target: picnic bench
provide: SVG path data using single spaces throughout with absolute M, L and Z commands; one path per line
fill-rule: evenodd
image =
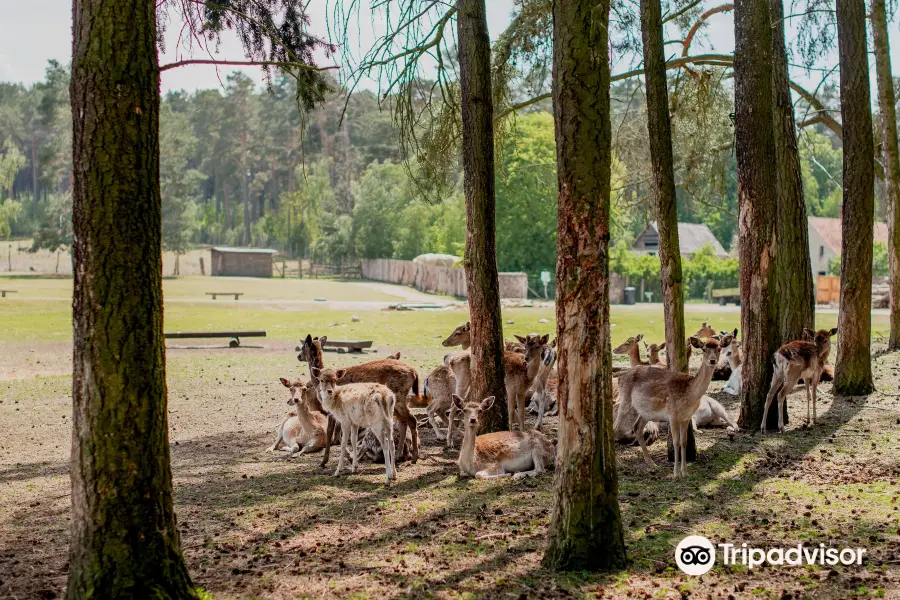
M 1 297 L 5 298 L 7 293 L 17 293 L 17 290 L 0 290 L 0 297 Z
M 231 338 L 229 342 L 229 347 L 233 348 L 240 347 L 240 337 L 267 337 L 267 331 L 228 331 L 226 332 L 173 332 L 164 334 L 165 339 L 196 339 L 219 338 Z
M 727 289 L 712 290 L 711 295 L 714 300 L 717 300 L 720 305 L 724 305 L 728 303 L 733 303 L 740 306 L 740 292 L 739 288 L 725 288 Z
M 224 292 L 207 292 L 206 295 L 211 295 L 214 301 L 218 295 L 230 296 L 233 295 L 235 300 L 239 300 L 239 297 L 244 293 Z
M 371 348 L 373 344 L 372 340 L 364 341 L 344 341 L 327 339 L 323 347 L 323 351 L 328 351 L 352 353 L 363 353 L 365 349 Z

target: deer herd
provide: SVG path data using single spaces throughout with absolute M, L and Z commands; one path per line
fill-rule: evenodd
M 531 478 L 555 467 L 557 446 L 540 431 L 545 414 L 556 414 L 556 339 L 534 333 L 505 342 L 504 361 L 508 430 L 478 435 L 484 413 L 494 405 L 495 397 L 469 398 L 472 375 L 471 326 L 468 322 L 456 328 L 442 343 L 445 348 L 462 347 L 449 353 L 421 382 L 416 368 L 400 360 L 400 354 L 340 369 L 326 368 L 323 351 L 327 337 L 306 336 L 297 359 L 308 364 L 309 380 L 280 378 L 289 392 L 290 411 L 279 424 L 269 452 L 282 451 L 294 456 L 323 451 L 322 468 L 327 467 L 331 446 L 340 433 L 340 448 L 335 475 L 341 474 L 347 457 L 355 474 L 360 457 L 376 454 L 384 462 L 386 484 L 397 478 L 397 463 L 407 460 L 414 464 L 419 458 L 418 422 L 411 409 L 425 407 L 426 421 L 449 451 L 454 445 L 454 426 L 458 420 L 463 434 L 457 463 L 461 476 Z M 614 435 L 617 443 L 638 444 L 648 466 L 656 466 L 646 448 L 667 428 L 674 446 L 674 477 L 686 476 L 686 445 L 689 429 L 722 426 L 736 432 L 737 426 L 720 403 L 706 394 L 712 379 L 728 380 L 723 392 L 733 395 L 741 394 L 741 355 L 737 332 L 718 332 L 705 323 L 686 343 L 701 354 L 700 366 L 692 374 L 667 370 L 665 357 L 659 356 L 667 344 L 647 344 L 639 334 L 616 347 L 612 353 L 629 356 L 630 366 L 613 371 Z M 807 394 L 807 424 L 815 424 L 818 382 L 831 378 L 826 364 L 835 330 L 805 330 L 807 340 L 788 342 L 773 355 L 774 374 L 764 409 L 762 433 L 772 400 L 778 398 L 779 432 L 783 431 L 783 405 L 787 395 L 802 380 Z M 359 450 L 361 432 L 377 453 Z M 526 428 L 526 412 L 537 414 L 532 429 Z M 642 341 L 649 360 L 640 358 Z

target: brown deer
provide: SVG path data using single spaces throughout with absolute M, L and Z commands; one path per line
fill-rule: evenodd
M 452 370 L 449 366 L 442 364 L 431 371 L 424 379 L 422 394 L 428 404 L 426 411 L 428 420 L 432 427 L 438 440 L 445 440 L 444 434 L 440 430 L 436 418 L 444 422 L 445 428 L 449 429 L 449 423 L 446 416 L 446 411 L 451 409 L 452 397 L 456 387 L 456 380 Z
M 377 383 L 354 383 L 342 385 L 337 383 L 345 378 L 345 370 L 334 371 L 327 369 L 312 368 L 318 382 L 317 387 L 324 408 L 341 424 L 342 436 L 338 464 L 333 475 L 338 476 L 343 468 L 344 456 L 349 440 L 352 453 L 352 473 L 356 473 L 358 462 L 358 434 L 360 426 L 374 431 L 381 443 L 385 460 L 386 482 L 389 486 L 392 479 L 396 479 L 396 463 L 394 457 L 392 414 L 394 413 L 395 395 L 388 387 Z
M 541 360 L 539 371 L 532 384 L 531 388 L 526 394 L 525 400 L 527 405 L 534 402 L 537 413 L 537 418 L 534 429 L 539 430 L 544 417 L 550 407 L 551 401 L 551 395 L 548 391 L 548 383 L 557 357 L 556 346 L 556 338 L 549 345 L 545 345 L 541 351 Z
M 313 382 L 305 383 L 300 380 L 291 381 L 283 377 L 279 381 L 289 390 L 290 396 L 287 404 L 294 407 L 294 411 L 289 414 L 276 429 L 276 441 L 267 451 L 283 450 L 290 451 L 292 456 L 298 454 L 302 455 L 319 451 L 325 446 L 325 430 L 327 423 L 327 418 L 315 409 L 318 404 L 317 394 Z
M 468 350 L 471 345 L 471 325 L 469 321 L 464 324 L 459 326 L 442 342 L 442 346 L 446 347 L 461 346 L 463 351 Z M 504 340 L 504 349 L 510 351 L 524 353 L 524 347 L 521 343 Z
M 654 343 L 650 344 L 644 343 L 645 349 L 647 350 L 648 356 L 648 362 L 649 366 L 666 369 L 667 367 L 667 359 L 660 357 L 659 352 L 665 349 L 667 343 L 657 344 Z
M 612 350 L 612 353 L 618 355 L 627 355 L 630 360 L 630 367 L 650 364 L 648 362 L 641 359 L 639 344 L 643 338 L 643 334 L 639 334 L 635 337 L 631 337 L 621 344 Z
M 480 479 L 486 479 L 511 476 L 515 479 L 538 476 L 548 468 L 554 468 L 556 451 L 553 444 L 537 430 L 521 431 L 501 431 L 477 436 L 481 415 L 493 405 L 494 399 L 493 395 L 479 402 L 464 402 L 459 396 L 453 394 L 453 406 L 463 414 L 464 436 L 458 462 L 461 476 L 473 476 Z
M 741 343 L 737 340 L 733 340 L 729 347 L 725 349 L 724 353 L 729 365 L 731 372 L 723 391 L 729 395 L 736 396 L 740 395 L 742 388 L 742 372 L 741 368 L 742 362 Z
M 729 345 L 733 339 L 730 335 L 719 341 L 718 336 L 710 338 L 704 343 L 692 336 L 689 341 L 693 347 L 704 351 L 700 369 L 694 376 L 650 367 L 638 366 L 625 373 L 619 378 L 620 398 L 619 416 L 627 415 L 629 407 L 639 413 L 631 428 L 633 432 L 642 430 L 647 421 L 668 421 L 675 451 L 674 477 L 686 476 L 685 457 L 686 453 L 687 429 L 708 387 L 721 350 Z M 655 466 L 648 452 L 642 435 L 638 435 L 638 440 L 647 463 L 651 467 Z
M 549 341 L 549 333 L 543 336 L 533 333 L 525 337 L 515 336 L 526 350 L 524 355 L 517 352 L 504 351 L 504 381 L 507 394 L 508 424 L 511 431 L 514 423 L 518 419 L 519 431 L 524 431 L 525 397 L 539 371 L 541 360 L 541 349 Z M 471 377 L 471 354 L 452 358 L 449 365 L 453 371 L 456 379 L 457 396 L 462 390 L 467 396 Z M 455 415 L 455 406 L 451 404 L 447 440 L 447 446 L 452 447 L 453 422 Z
M 767 414 L 774 397 L 778 395 L 778 432 L 784 432 L 783 412 L 786 395 L 791 391 L 801 378 L 804 380 L 807 399 L 807 422 L 809 426 L 815 425 L 817 389 L 823 369 L 830 353 L 831 339 L 838 331 L 836 327 L 830 330 L 823 329 L 816 332 L 804 328 L 804 333 L 813 339 L 813 342 L 795 341 L 785 344 L 774 354 L 775 370 L 769 392 L 766 399 L 760 431 L 765 434 Z M 812 414 L 810 418 L 810 402 L 812 406 Z M 810 398 L 810 386 L 813 390 Z
M 408 456 L 405 443 L 407 428 L 412 431 L 411 463 L 418 461 L 418 442 L 417 423 L 409 408 L 407 395 L 413 391 L 412 401 L 414 405 L 422 405 L 423 401 L 419 393 L 419 377 L 415 368 L 398 360 L 388 358 L 351 366 L 342 370 L 344 374 L 340 379 L 339 385 L 354 383 L 379 383 L 388 387 L 395 395 L 394 414 L 399 422 L 399 432 L 398 447 L 395 454 L 403 461 Z M 318 382 L 314 369 L 325 369 L 322 345 L 327 338 L 323 336 L 315 339 L 308 335 L 297 360 L 308 362 L 313 381 Z M 321 466 L 325 467 L 328 461 L 330 447 L 333 439 L 336 422 L 335 418 L 330 418 L 327 425 L 325 450 Z

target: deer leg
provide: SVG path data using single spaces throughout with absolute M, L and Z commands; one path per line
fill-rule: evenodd
M 506 389 L 507 401 L 508 431 L 514 431 L 515 415 L 515 396 L 513 391 L 508 386 Z
M 812 420 L 810 423 L 811 425 L 815 425 L 816 419 L 816 411 L 817 389 L 818 385 L 821 374 L 821 370 L 814 380 L 812 386 Z
M 656 466 L 654 462 L 650 456 L 646 446 L 646 443 L 644 439 L 643 431 L 646 421 L 640 416 L 638 416 L 632 428 L 632 437 L 637 437 L 640 446 L 643 453 L 646 464 L 651 468 Z
M 382 425 L 379 436 L 384 456 L 386 476 L 386 485 L 389 485 L 394 476 L 392 467 L 393 441 L 388 435 L 388 431 L 392 429 L 390 422 L 386 428 L 383 423 Z
M 811 401 L 810 390 L 811 386 L 810 382 L 806 380 L 811 378 L 806 378 L 804 381 L 805 386 L 805 390 L 807 402 L 807 426 L 810 426 L 812 424 L 810 411 L 811 409 Z
M 399 456 L 401 461 L 409 458 L 406 449 L 406 434 L 408 426 L 408 419 L 409 413 L 408 408 L 405 404 L 401 404 L 399 396 L 395 405 L 394 414 L 396 416 L 399 427 L 399 439 L 395 441 L 395 451 Z
M 709 404 L 712 411 L 713 415 L 721 421 L 725 422 L 728 426 L 736 430 L 739 426 L 731 420 L 723 406 L 719 402 L 715 401 L 711 401 Z
M 412 413 L 408 411 L 409 419 L 409 425 L 411 429 L 412 457 L 411 463 L 416 465 L 418 458 L 419 443 L 418 438 L 418 423 Z
M 545 471 L 540 448 L 533 446 L 532 450 L 533 470 L 518 472 L 513 475 L 513 480 L 519 480 L 528 477 L 536 477 Z
M 784 383 L 784 375 L 779 371 L 774 376 L 765 402 L 761 425 L 761 433 L 765 435 L 766 431 L 767 415 L 771 404 L 776 394 L 780 397 L 780 393 Z
M 512 474 L 504 471 L 501 465 L 495 465 L 493 468 L 485 469 L 476 473 L 475 476 L 478 479 L 491 479 L 511 476 Z
M 358 438 L 359 426 L 354 424 L 351 427 L 351 452 L 352 458 L 351 473 L 355 474 L 357 472 L 358 462 Z
M 341 444 L 337 467 L 334 473 L 334 476 L 338 476 L 343 468 L 344 458 L 348 445 L 350 434 L 350 428 L 346 426 L 342 422 L 341 433 Z
M 453 430 L 454 424 L 457 408 L 455 402 L 452 402 L 450 408 L 448 430 L 446 444 L 447 449 L 453 448 Z
M 672 440 L 673 447 L 674 467 L 674 478 L 678 478 L 680 476 L 679 469 L 679 465 L 681 457 L 680 450 L 681 437 L 680 424 L 676 423 L 674 419 L 670 417 L 669 422 L 669 434 Z
M 681 459 L 680 457 L 681 476 L 686 478 L 686 448 L 688 433 L 688 428 L 691 422 L 679 424 L 680 431 L 679 438 Z
M 524 393 L 519 393 L 517 396 L 517 404 L 519 427 L 520 432 L 525 432 L 525 397 Z
M 783 416 L 784 414 L 784 404 L 786 401 L 786 397 L 791 390 L 796 386 L 800 377 L 800 372 L 789 372 L 785 378 L 784 385 L 779 395 L 778 414 L 778 429 L 781 434 L 784 430 Z
M 537 419 L 534 428 L 535 430 L 539 430 L 546 411 L 546 408 L 544 404 L 546 395 L 544 392 L 539 392 L 541 393 L 535 394 L 535 403 L 537 410 Z
M 327 419 L 323 459 L 320 465 L 321 468 L 325 468 L 329 459 L 330 447 L 333 443 L 336 422 L 333 416 L 329 415 Z
M 433 428 L 435 435 L 438 440 L 444 440 L 444 436 L 440 431 L 435 417 L 436 417 L 437 408 L 435 403 L 431 403 L 426 410 L 427 416 L 429 422 Z

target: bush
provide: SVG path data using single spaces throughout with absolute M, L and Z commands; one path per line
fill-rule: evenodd
M 872 274 L 874 278 L 885 278 L 889 276 L 889 261 L 887 244 L 883 242 L 875 242 L 873 245 L 873 253 Z M 840 276 L 840 264 L 841 266 L 840 255 L 829 261 L 828 270 L 829 275 Z
M 685 299 L 697 299 L 706 297 L 707 287 L 711 281 L 714 289 L 738 287 L 738 261 L 730 258 L 723 259 L 717 256 L 711 245 L 706 245 L 695 253 L 690 260 L 682 258 L 682 269 Z M 659 288 L 659 275 L 660 267 L 658 255 L 638 254 L 630 250 L 624 242 L 620 240 L 610 252 L 610 270 L 628 279 L 632 285 L 640 280 L 651 283 L 649 287 L 645 286 L 645 290 L 657 292 Z

